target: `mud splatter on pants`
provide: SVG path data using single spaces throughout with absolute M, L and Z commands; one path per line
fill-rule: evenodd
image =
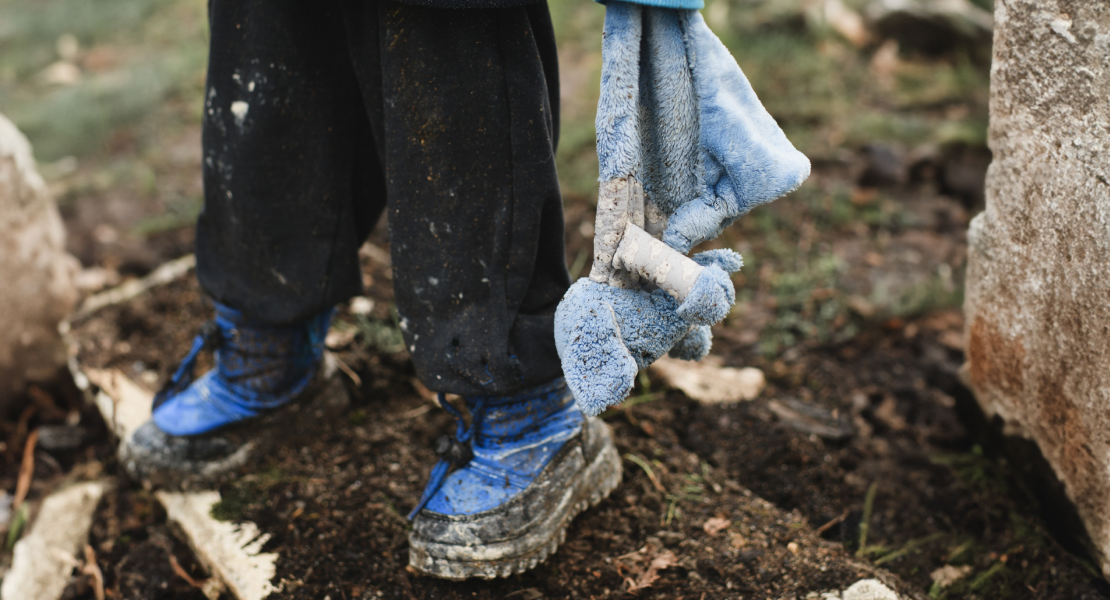
M 357 250 L 384 210 L 388 210 L 395 292 L 405 338 L 419 375 L 433 390 L 473 395 L 505 395 L 549 381 L 562 374 L 553 339 L 553 313 L 569 282 L 564 256 L 564 227 L 555 164 L 559 101 L 557 59 L 550 17 L 545 3 L 497 9 L 438 9 L 381 1 L 213 0 L 210 4 L 211 46 L 203 124 L 204 208 L 197 227 L 198 279 L 211 296 L 256 318 L 278 323 L 304 319 L 362 292 Z

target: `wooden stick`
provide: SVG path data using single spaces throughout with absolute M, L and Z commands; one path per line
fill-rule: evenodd
M 628 222 L 614 257 L 614 266 L 634 273 L 644 280 L 652 282 L 676 298 L 680 303 L 684 301 L 704 267 L 654 237 L 636 225 Z
M 636 286 L 637 278 L 633 273 L 617 268 L 614 263 L 617 247 L 621 241 L 626 227 L 630 223 L 644 225 L 643 189 L 633 177 L 624 177 L 604 182 L 600 185 L 595 223 L 594 246 L 594 260 L 590 275 L 591 280 L 621 288 L 631 288 Z
M 150 289 L 173 281 L 183 276 L 195 267 L 195 255 L 190 254 L 161 265 L 145 277 L 140 279 L 127 281 L 119 286 L 92 296 L 86 299 L 70 319 L 71 324 L 77 322 L 108 306 L 125 302 L 142 294 Z

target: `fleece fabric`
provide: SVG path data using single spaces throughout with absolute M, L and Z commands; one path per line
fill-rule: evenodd
M 696 11 L 666 9 L 615 2 L 608 4 L 603 41 L 602 85 L 596 124 L 600 180 L 603 186 L 631 178 L 642 185 L 646 197 L 667 219 L 662 241 L 684 254 L 698 243 L 717 237 L 724 228 L 756 206 L 779 197 L 798 187 L 809 175 L 809 162 L 790 143 L 756 97 L 739 66 Z M 730 250 L 716 250 L 694 257 L 704 267 L 682 305 L 659 290 L 617 289 L 585 278 L 572 285 L 556 313 L 556 341 L 566 378 L 584 412 L 594 414 L 625 399 L 636 372 L 669 351 L 675 357 L 694 360 L 704 357 L 712 344 L 709 327 L 725 317 L 736 297 L 728 274 L 742 267 L 742 258 Z
M 603 55 L 602 92 L 596 119 L 601 182 L 631 174 L 642 183 L 647 195 L 669 219 L 663 240 L 683 253 L 699 243 L 718 237 L 722 230 L 751 209 L 793 191 L 809 176 L 809 160 L 795 149 L 761 103 L 733 57 L 696 11 L 645 8 L 625 3 L 611 3 L 607 9 Z
M 697 93 L 698 121 L 697 135 L 699 148 L 696 198 L 677 207 L 671 215 L 663 240 L 674 248 L 686 252 L 699 243 L 719 236 L 722 230 L 756 206 L 772 201 L 796 189 L 809 177 L 810 161 L 795 149 L 756 96 L 750 84 L 726 47 L 709 29 L 700 14 L 694 11 L 684 11 L 688 58 Z

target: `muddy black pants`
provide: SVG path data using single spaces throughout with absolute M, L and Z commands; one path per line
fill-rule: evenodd
M 211 44 L 203 122 L 204 207 L 197 226 L 197 272 L 201 285 L 213 298 L 264 321 L 285 324 L 318 313 L 363 291 L 356 250 L 387 209 L 396 299 L 406 342 L 419 375 L 432 390 L 465 394 L 507 394 L 549 381 L 562 374 L 553 341 L 553 313 L 570 280 L 565 265 L 562 208 L 554 160 L 558 126 L 557 60 L 550 17 L 545 2 L 505 9 L 432 9 L 379 0 L 211 0 L 210 9 Z

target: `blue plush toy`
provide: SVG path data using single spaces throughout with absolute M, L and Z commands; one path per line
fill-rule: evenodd
M 705 24 L 698 11 L 638 6 L 622 2 L 608 2 L 603 44 L 602 84 L 596 124 L 600 179 L 593 266 L 589 278 L 580 279 L 566 293 L 555 316 L 556 341 L 566 380 L 583 412 L 593 416 L 626 398 L 638 371 L 668 352 L 677 359 L 698 360 L 708 353 L 711 342 L 709 327 L 726 317 L 736 296 L 728 274 L 742 267 L 740 255 L 730 250 L 712 250 L 688 259 L 684 254 L 697 244 L 717 237 L 724 228 L 753 208 L 795 190 L 809 175 L 810 163 L 789 141 L 760 103 L 732 56 Z

